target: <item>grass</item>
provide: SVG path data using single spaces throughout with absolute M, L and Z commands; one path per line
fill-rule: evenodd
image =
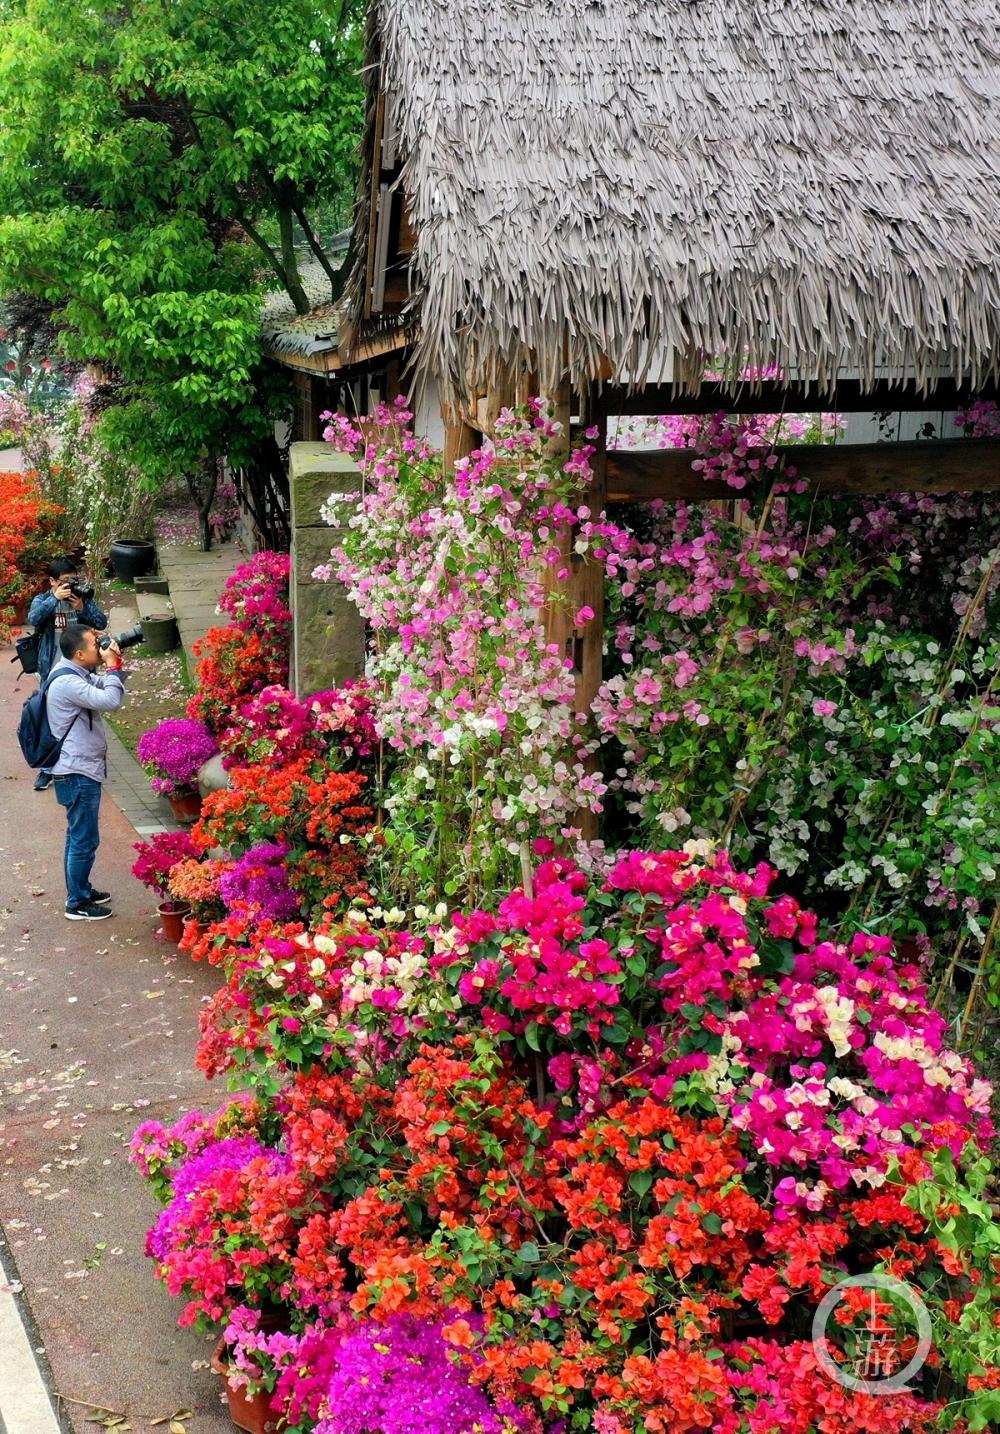
M 125 703 L 117 713 L 109 715 L 107 720 L 129 751 L 135 756 L 139 740 L 145 732 L 167 718 L 184 716 L 187 699 L 193 688 L 182 648 L 165 655 L 142 656 L 140 648 L 125 655 L 128 672 Z

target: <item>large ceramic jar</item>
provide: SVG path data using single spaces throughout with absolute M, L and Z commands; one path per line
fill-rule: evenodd
M 109 555 L 112 566 L 117 577 L 124 580 L 130 580 L 147 574 L 153 569 L 156 559 L 155 545 L 150 540 L 117 540 L 111 546 Z

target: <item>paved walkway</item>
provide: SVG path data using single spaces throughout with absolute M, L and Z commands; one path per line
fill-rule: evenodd
M 111 799 L 102 804 L 102 845 L 94 875 L 117 896 L 115 919 L 94 925 L 65 922 L 62 865 L 64 818 L 52 792 L 35 794 L 13 734 L 24 693 L 0 683 L 0 889 L 0 1255 L 7 1272 L 0 1271 L 0 1427 L 13 1434 L 50 1434 L 25 1379 L 24 1360 L 37 1350 L 50 1388 L 59 1394 L 65 1430 L 86 1434 L 96 1427 L 85 1422 L 95 1405 L 126 1413 L 134 1431 L 150 1430 L 150 1421 L 186 1408 L 195 1412 L 190 1434 L 232 1434 L 220 1402 L 220 1383 L 206 1368 L 212 1341 L 175 1327 L 181 1304 L 164 1293 L 143 1254 L 145 1234 L 158 1208 L 124 1155 L 131 1132 L 145 1118 L 175 1119 L 185 1109 L 215 1105 L 226 1091 L 209 1085 L 193 1065 L 199 1007 L 220 983 L 216 969 L 191 963 L 156 938 L 155 902 L 129 874 L 136 831 Z M 16 1337 L 17 1314 L 29 1338 Z
M 226 580 L 245 559 L 243 554 L 235 543 L 220 544 L 207 553 L 188 546 L 161 545 L 157 543 L 160 571 L 168 579 L 171 599 L 178 623 L 183 648 L 190 664 L 194 642 L 214 626 L 227 625 L 228 618 L 216 612 L 217 604 Z
M 153 792 L 148 777 L 133 755 L 108 724 L 108 775 L 107 792 L 139 835 L 146 838 L 158 831 L 179 829 L 169 804 L 165 798 Z M 134 595 L 118 592 L 110 609 L 108 631 L 117 634 L 131 627 L 138 619 L 138 609 Z

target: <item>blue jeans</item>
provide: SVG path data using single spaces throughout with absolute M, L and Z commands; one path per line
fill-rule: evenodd
M 99 844 L 99 811 L 102 788 L 100 783 L 86 776 L 73 774 L 54 778 L 57 799 L 67 812 L 67 832 L 64 863 L 68 907 L 73 908 L 85 905 L 91 898 L 90 876 Z

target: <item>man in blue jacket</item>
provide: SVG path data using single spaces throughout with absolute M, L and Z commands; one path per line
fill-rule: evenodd
M 120 709 L 124 699 L 121 652 L 115 642 L 100 650 L 93 629 L 72 623 L 59 634 L 61 660 L 53 666 L 46 704 L 49 727 L 54 738 L 63 739 L 60 755 L 53 771 L 57 800 L 67 813 L 67 830 L 64 865 L 67 890 L 66 918 L 73 920 L 99 921 L 110 916 L 110 894 L 93 888 L 90 878 L 99 843 L 99 812 L 103 783 L 107 777 L 107 740 L 100 713 Z M 106 675 L 95 675 L 103 664 Z
M 38 672 L 40 682 L 44 683 L 59 655 L 58 643 L 60 633 L 71 623 L 78 623 L 96 630 L 105 630 L 108 624 L 108 617 L 97 606 L 93 599 L 83 599 L 75 595 L 70 584 L 79 572 L 76 566 L 69 558 L 56 558 L 50 562 L 48 568 L 50 591 L 36 596 L 31 605 L 27 618 L 39 637 Z M 39 773 L 34 785 L 36 791 L 45 791 L 52 784 L 52 773 L 43 770 Z

